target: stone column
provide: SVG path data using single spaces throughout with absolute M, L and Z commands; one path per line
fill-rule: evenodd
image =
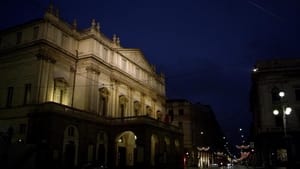
M 129 96 L 128 94 L 129 99 L 127 100 L 129 100 L 128 107 L 128 116 L 134 116 L 133 103 L 133 97 L 132 92 L 133 94 L 133 89 L 131 88 L 129 88 Z
M 143 92 L 141 95 L 141 113 L 142 115 L 146 115 L 145 104 L 145 95 Z
M 112 114 L 111 112 L 112 117 L 117 117 L 119 104 L 118 106 L 119 102 L 118 104 L 119 97 L 118 96 L 119 85 L 117 81 L 116 80 L 112 80 L 113 84 L 113 89 L 112 93 L 111 97 L 112 95 L 112 101 L 111 110 Z
M 153 107 L 152 115 L 151 116 L 156 119 L 157 119 L 156 108 L 156 100 L 154 99 L 152 99 L 152 109 Z
M 47 95 L 51 94 L 49 93 L 48 92 L 48 85 L 52 82 L 48 79 L 51 78 L 52 78 L 53 68 L 52 70 L 53 64 L 57 61 L 52 57 L 48 56 L 47 50 L 46 52 L 45 49 L 41 49 L 37 55 L 38 60 L 40 60 L 39 69 L 38 81 L 37 102 L 40 103 L 45 102 L 47 99 Z
M 91 89 L 92 83 L 92 69 L 89 68 L 91 67 L 86 67 L 86 82 L 84 87 L 85 89 L 85 100 L 84 98 L 85 102 L 85 110 L 90 111 L 91 109 L 90 105 L 91 101 L 91 95 L 92 87 Z

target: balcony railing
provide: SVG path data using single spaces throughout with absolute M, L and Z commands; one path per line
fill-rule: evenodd
M 80 118 L 87 119 L 92 121 L 101 122 L 102 124 L 113 125 L 139 125 L 143 124 L 144 125 L 148 125 L 162 128 L 174 131 L 181 131 L 180 127 L 175 126 L 154 118 L 145 115 L 143 116 L 133 116 L 120 118 L 120 117 L 116 118 L 112 117 L 100 116 L 94 112 L 86 111 L 70 107 L 56 103 L 52 102 L 46 102 L 48 103 L 38 104 L 28 105 L 15 107 L 5 108 L 0 109 L 0 119 L 8 119 L 13 117 L 18 118 L 27 117 L 34 113 L 57 113 L 75 117 Z

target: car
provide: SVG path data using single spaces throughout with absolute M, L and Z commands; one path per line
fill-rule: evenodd
M 214 163 L 212 164 L 210 164 L 209 168 L 214 169 L 218 169 L 218 164 Z
M 84 164 L 80 167 L 77 169 L 108 169 L 106 165 L 104 164 L 102 163 L 104 162 L 94 161 L 93 162 L 89 162 Z

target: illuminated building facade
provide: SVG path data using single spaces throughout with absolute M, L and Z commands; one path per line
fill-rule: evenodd
M 1 163 L 16 169 L 19 165 L 40 168 L 71 168 L 96 161 L 111 168 L 119 168 L 141 166 L 166 166 L 172 168 L 182 168 L 182 131 L 177 127 L 166 122 L 165 93 L 165 84 L 164 75 L 156 73 L 154 66 L 150 65 L 139 49 L 125 48 L 121 46 L 119 37 L 114 35 L 112 39 L 107 38 L 101 31 L 99 23 L 92 19 L 90 28 L 83 30 L 78 30 L 76 21 L 71 25 L 59 18 L 57 10 L 50 5 L 43 18 L 0 31 L 0 73 L 1 77 L 0 88 L 0 120 L 1 146 L 7 147 L 1 153 L 6 154 L 7 158 L 15 160 L 13 165 L 7 159 Z M 8 152 L 12 152 L 14 147 L 18 147 L 12 156 Z
M 251 110 L 253 114 L 253 137 L 255 140 L 255 145 L 257 165 L 262 165 L 266 167 L 293 165 L 299 165 L 300 159 L 300 113 L 300 59 L 291 58 L 289 59 L 277 59 L 261 61 L 257 62 L 253 70 L 252 77 L 251 102 Z M 289 115 L 283 116 L 282 111 L 287 106 L 291 107 L 292 111 Z M 272 111 L 276 109 L 280 110 L 280 114 L 274 115 Z M 280 90 L 285 92 L 285 96 L 281 98 L 279 95 Z
M 207 168 L 212 164 L 216 162 L 216 158 L 215 154 L 219 152 L 224 152 L 224 144 L 223 133 L 215 117 L 213 110 L 207 105 L 203 105 L 199 103 L 192 103 L 184 99 L 171 99 L 167 101 L 167 110 L 169 117 L 171 123 L 177 126 L 182 129 L 184 137 L 183 141 L 185 156 L 185 166 L 192 166 L 202 168 Z

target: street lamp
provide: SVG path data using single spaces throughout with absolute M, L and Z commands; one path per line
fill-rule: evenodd
M 283 104 L 281 104 L 282 113 L 283 119 L 283 126 L 284 134 L 285 138 L 287 136 L 286 127 L 286 116 L 290 115 L 292 111 L 292 108 L 287 106 Z M 279 95 L 281 99 L 282 100 L 285 96 L 285 92 L 281 91 L 280 90 Z M 273 113 L 275 116 L 279 115 L 280 111 L 277 109 L 275 109 L 274 108 Z

